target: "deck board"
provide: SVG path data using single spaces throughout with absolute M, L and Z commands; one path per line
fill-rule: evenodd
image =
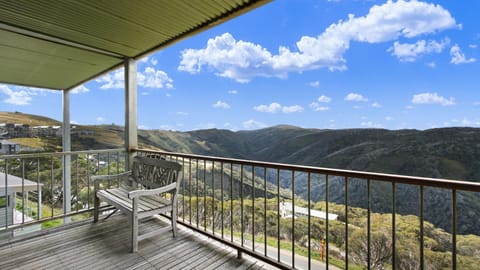
M 0 269 L 85 269 L 89 270 L 98 269 L 104 270 L 113 269 L 151 269 L 155 270 L 162 269 L 265 269 L 276 269 L 250 257 L 241 259 L 236 259 L 236 251 L 215 241 L 181 226 L 178 229 L 177 237 L 173 238 L 170 232 L 139 241 L 139 249 L 137 253 L 130 253 L 130 230 L 125 217 L 121 215 L 116 215 L 107 220 L 96 223 L 87 223 L 77 226 L 66 226 L 62 229 L 22 240 L 8 240 L 8 242 L 0 242 Z M 152 219 L 139 226 L 142 233 L 151 231 L 159 226 L 167 226 L 167 222 L 156 219 Z

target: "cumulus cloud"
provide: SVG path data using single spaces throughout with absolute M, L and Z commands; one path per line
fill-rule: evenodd
M 165 88 L 169 89 L 173 88 L 173 81 L 167 74 L 167 73 L 161 70 L 158 70 L 153 67 L 146 67 L 143 72 L 138 72 L 137 75 L 137 81 L 139 86 L 142 86 L 148 88 Z
M 476 59 L 472 57 L 467 59 L 467 58 L 460 48 L 456 43 L 450 50 L 451 59 L 450 63 L 458 65 L 459 64 L 464 64 L 476 62 Z
M 282 112 L 287 114 L 292 113 L 297 113 L 305 111 L 303 110 L 305 109 L 301 106 L 297 105 L 292 105 L 294 106 L 285 106 L 282 108 Z
M 318 102 L 327 103 L 331 102 L 332 99 L 330 97 L 323 95 L 318 98 Z
M 433 62 L 430 62 L 426 63 L 427 66 L 431 68 L 435 68 L 436 67 L 436 63 L 432 61 Z
M 82 85 L 76 87 L 71 90 L 70 93 L 74 94 L 85 93 L 89 92 L 90 91 L 86 86 L 82 84 Z
M 282 112 L 287 114 L 292 113 L 304 112 L 304 108 L 301 105 L 284 106 L 276 102 L 274 102 L 268 105 L 259 105 L 254 107 L 254 110 L 261 112 L 269 113 L 273 113 Z
M 105 123 L 106 119 L 103 117 L 100 116 L 96 118 L 96 122 L 100 124 L 103 123 Z
M 312 110 L 317 111 L 325 111 L 330 110 L 330 107 L 326 106 L 322 106 L 318 103 L 316 102 L 314 102 L 309 105 Z
M 368 102 L 368 99 L 363 96 L 363 95 L 356 93 L 350 93 L 343 99 L 347 101 L 364 102 Z
M 269 105 L 259 105 L 254 107 L 254 110 L 261 112 L 271 113 L 275 113 L 280 111 L 282 108 L 282 106 L 278 103 L 274 102 Z
M 313 81 L 309 83 L 309 86 L 317 88 L 320 86 L 320 82 L 318 81 Z
M 415 94 L 412 99 L 412 103 L 415 104 L 438 104 L 444 106 L 448 106 L 455 105 L 455 100 L 453 97 L 447 98 L 441 96 L 436 93 L 431 93 L 427 92 L 425 93 Z
M 381 108 L 382 106 L 380 103 L 376 102 L 375 102 L 370 105 L 374 108 Z
M 4 103 L 16 105 L 27 105 L 31 104 L 31 102 L 34 96 L 44 96 L 48 94 L 60 94 L 63 92 L 56 90 L 50 90 L 46 89 L 29 87 L 9 85 L 4 84 L 0 84 L 0 94 L 7 96 L 3 100 Z
M 165 88 L 169 89 L 173 88 L 173 79 L 170 78 L 167 73 L 161 70 L 158 70 L 153 67 L 146 67 L 143 72 L 137 71 L 137 82 L 138 86 L 149 88 L 158 88 L 156 89 Z M 96 82 L 101 84 L 100 89 L 122 89 L 125 87 L 124 78 L 124 69 L 120 69 L 113 72 L 107 74 L 97 79 L 96 78 Z
M 443 51 L 446 46 L 450 43 L 450 39 L 445 39 L 439 42 L 432 40 L 428 41 L 424 40 L 420 40 L 415 43 L 402 43 L 395 41 L 393 46 L 388 49 L 391 54 L 395 56 L 402 62 L 413 62 L 417 60 L 421 56 L 427 54 L 435 53 L 439 53 Z
M 260 45 L 251 42 L 235 39 L 229 32 L 208 40 L 206 47 L 201 49 L 189 49 L 182 51 L 180 64 L 178 69 L 192 74 L 199 73 L 204 69 L 215 72 L 219 76 L 232 79 L 244 84 L 256 77 L 273 77 L 286 78 L 289 72 L 299 72 L 322 68 L 326 68 L 331 71 L 347 69 L 344 53 L 350 48 L 350 42 L 380 43 L 396 40 L 401 37 L 406 38 L 412 38 L 422 35 L 436 33 L 446 29 L 458 27 L 450 12 L 439 5 L 415 1 L 388 1 L 381 5 L 374 5 L 365 16 L 357 17 L 351 13 L 346 20 L 342 20 L 332 24 L 317 37 L 303 36 L 296 43 L 295 48 L 291 49 L 284 46 L 280 46 L 277 53 L 272 53 Z
M 229 90 L 228 93 L 229 94 L 233 95 L 238 94 L 238 91 L 236 90 Z
M 214 108 L 229 109 L 230 107 L 231 106 L 227 103 L 223 101 L 219 100 L 214 104 L 212 105 Z
M 361 126 L 363 127 L 370 128 L 381 128 L 384 126 L 381 124 L 370 121 L 363 121 L 365 122 L 361 122 Z
M 243 122 L 243 128 L 248 129 L 258 129 L 266 127 L 266 125 L 264 123 L 256 121 L 252 119 L 248 120 Z
M 3 101 L 6 103 L 16 105 L 29 105 L 32 98 L 31 96 L 32 94 L 25 90 L 14 90 L 8 86 L 6 85 L 0 85 L 0 93 L 1 93 L 7 96 Z

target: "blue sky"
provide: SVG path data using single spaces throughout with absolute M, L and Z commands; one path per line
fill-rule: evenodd
M 373 128 L 400 129 L 407 128 L 424 129 L 455 126 L 480 127 L 480 47 L 480 24 L 474 11 L 480 10 L 480 1 L 380 1 L 358 0 L 278 0 L 228 22 L 162 50 L 138 62 L 138 79 L 139 127 L 149 129 L 190 130 L 212 128 L 237 130 L 254 129 L 281 124 L 287 124 L 311 128 Z M 123 124 L 123 70 L 119 70 L 89 82 L 75 90 L 71 97 L 71 120 L 79 124 Z M 6 85 L 0 85 L 0 110 L 39 114 L 61 120 L 62 95 L 58 92 Z

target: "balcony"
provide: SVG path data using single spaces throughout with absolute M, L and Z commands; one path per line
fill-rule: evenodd
M 0 82 L 61 91 L 63 104 L 62 152 L 50 153 L 0 156 L 0 268 L 174 268 L 251 269 L 270 268 L 293 269 L 468 269 L 478 268 L 479 248 L 470 241 L 473 236 L 458 233 L 471 208 L 465 204 L 465 197 L 479 198 L 480 184 L 467 182 L 312 167 L 138 149 L 137 67 L 135 62 L 152 53 L 269 2 L 265 0 L 222 0 L 207 5 L 195 2 L 169 1 L 146 2 L 120 1 L 113 5 L 100 1 L 73 1 L 61 5 L 48 1 L 10 1 L 7 8 L 0 9 L 0 45 L 4 48 L 0 59 L 6 68 L 0 74 Z M 176 161 L 182 165 L 182 183 L 178 207 L 178 221 L 183 227 L 177 242 L 166 236 L 141 242 L 139 254 L 129 254 L 125 242 L 129 240 L 120 215 L 99 224 L 91 224 L 94 193 L 90 176 L 117 173 L 127 170 L 133 154 Z M 124 66 L 125 96 L 125 143 L 122 149 L 87 151 L 71 151 L 70 93 L 76 88 L 91 79 Z M 445 230 L 435 229 L 429 221 L 433 212 L 446 216 Z M 439 192 L 443 209 L 433 205 L 432 190 Z M 406 216 L 402 208 L 406 203 L 416 210 Z M 397 201 L 398 194 L 410 194 L 409 201 Z M 103 213 L 108 215 L 112 209 L 104 205 Z M 147 227 L 161 221 L 150 220 Z M 160 115 L 157 107 L 151 111 Z
M 21 179 L 24 184 L 15 188 L 14 208 L 26 217 L 18 225 L 6 220 L 13 206 L 6 209 L 2 230 L 1 254 L 9 254 L 9 259 L 0 263 L 2 269 L 12 267 L 14 262 L 21 262 L 22 267 L 57 265 L 57 255 L 64 267 L 91 267 L 88 262 L 125 268 L 203 268 L 204 264 L 219 269 L 241 268 L 322 269 L 381 269 L 385 268 L 408 269 L 407 264 L 416 269 L 435 269 L 435 254 L 431 241 L 432 227 L 426 216 L 429 190 L 441 189 L 450 208 L 445 213 L 451 221 L 451 230 L 443 232 L 444 268 L 459 269 L 469 267 L 477 255 L 468 253 L 468 236 L 457 234 L 459 223 L 458 210 L 462 196 L 478 195 L 480 184 L 476 183 L 301 166 L 137 149 L 135 155 L 172 160 L 182 164 L 182 181 L 178 206 L 178 222 L 183 226 L 177 242 L 169 234 L 140 242 L 138 255 L 128 253 L 128 232 L 121 216 L 116 215 L 98 224 L 91 224 L 93 188 L 89 180 L 92 175 L 119 173 L 124 170 L 127 154 L 121 149 L 0 156 L 0 167 L 5 182 L 2 186 L 3 194 L 9 194 L 9 178 Z M 399 215 L 397 208 L 401 203 L 395 197 L 406 188 L 411 193 L 412 201 L 419 201 L 418 216 Z M 61 174 L 70 171 L 71 204 L 65 204 L 65 189 Z M 349 194 L 360 189 L 364 194 L 364 209 Z M 379 201 L 378 187 L 386 188 L 388 200 Z M 391 212 L 378 212 L 379 204 L 386 203 Z M 413 237 L 414 246 L 406 245 L 405 236 Z M 147 229 L 161 220 L 150 220 Z M 67 170 L 64 166 L 67 156 L 71 163 Z M 111 209 L 104 205 L 103 212 L 107 215 Z M 342 205 L 332 202 L 342 197 Z M 185 254 L 196 254 L 194 261 Z M 32 190 L 32 182 L 37 184 L 38 190 Z

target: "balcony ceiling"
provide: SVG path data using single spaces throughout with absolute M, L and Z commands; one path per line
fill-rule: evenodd
M 187 37 L 233 18 L 268 2 L 270 0 L 198 0 L 194 1 L 182 0 L 120 0 L 110 1 L 74 0 L 70 1 L 46 0 L 33 1 L 29 0 L 0 0 L 0 82 L 5 83 L 61 90 L 73 88 L 87 81 L 122 65 L 125 58 L 138 59 Z

